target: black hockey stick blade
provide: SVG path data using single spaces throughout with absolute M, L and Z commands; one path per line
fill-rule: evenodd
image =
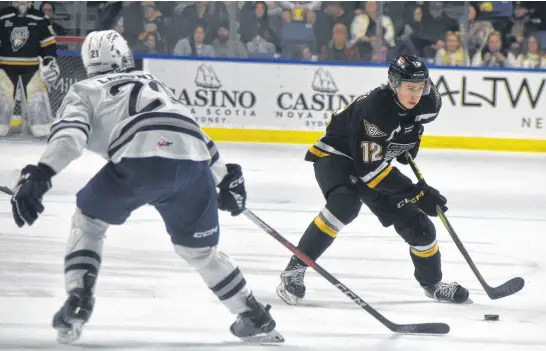
M 433 335 L 435 334 L 440 335 L 449 333 L 450 329 L 449 325 L 442 323 L 432 323 L 410 324 L 401 324 L 403 325 L 393 324 L 389 329 L 394 332 L 404 334 L 429 334 Z
M 511 295 L 520 291 L 525 285 L 523 278 L 517 277 L 510 280 L 497 287 L 490 287 L 485 280 L 475 265 L 469 254 L 463 245 L 458 236 L 441 209 L 437 206 L 436 210 L 440 218 L 453 240 L 479 281 L 488 296 L 492 299 L 499 299 Z
M 244 214 L 253 222 L 267 233 L 274 238 L 324 278 L 337 288 L 359 306 L 370 314 L 393 332 L 407 334 L 447 334 L 450 329 L 449 325 L 442 323 L 405 324 L 401 325 L 392 322 L 385 317 L 343 284 L 308 256 L 297 248 L 289 241 L 257 216 L 251 210 L 245 209 Z
M 514 278 L 498 287 L 494 288 L 487 284 L 487 283 L 481 274 L 458 236 L 445 215 L 439 206 L 436 206 L 436 211 L 438 215 L 454 242 L 487 294 L 492 299 L 499 299 L 513 294 L 521 290 L 524 286 L 524 280 L 520 277 Z M 410 153 L 406 151 L 405 155 L 412 170 L 418 179 L 426 183 L 424 177 Z
M 8 195 L 12 195 L 14 194 L 13 191 L 6 186 L 0 186 L 0 192 L 2 192 Z

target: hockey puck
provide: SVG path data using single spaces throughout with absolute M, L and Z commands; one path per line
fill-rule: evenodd
M 499 319 L 499 315 L 495 314 L 485 314 L 484 316 L 484 320 L 489 321 L 498 321 Z

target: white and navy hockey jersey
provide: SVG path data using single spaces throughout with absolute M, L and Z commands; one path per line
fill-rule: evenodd
M 48 165 L 58 174 L 71 162 L 80 156 L 85 148 L 114 163 L 118 163 L 124 158 L 164 157 L 165 158 L 200 161 L 208 161 L 217 185 L 227 173 L 225 165 L 220 159 L 217 148 L 207 135 L 202 131 L 189 110 L 178 101 L 170 90 L 151 74 L 143 71 L 134 71 L 123 73 L 114 73 L 97 76 L 78 82 L 71 87 L 57 113 L 57 120 L 52 125 L 47 147 L 39 162 Z

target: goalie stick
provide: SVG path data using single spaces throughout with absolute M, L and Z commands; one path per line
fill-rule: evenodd
M 525 282 L 522 277 L 517 277 L 510 280 L 497 287 L 491 287 L 484 279 L 471 258 L 469 254 L 445 215 L 439 206 L 436 206 L 436 211 L 439 217 L 461 253 L 487 294 L 493 300 L 502 298 L 516 293 L 524 287 Z M 417 178 L 426 183 L 424 177 L 420 171 L 415 161 L 409 152 L 406 152 L 406 157 L 411 168 Z
M 259 218 L 250 209 L 245 209 L 244 213 L 250 220 L 283 245 L 299 258 L 347 296 L 355 303 L 392 331 L 396 333 L 413 334 L 447 334 L 450 329 L 449 325 L 442 323 L 401 324 L 397 324 L 390 321 L 363 300 L 352 291 L 324 269 L 308 256 L 302 252 L 275 230 Z

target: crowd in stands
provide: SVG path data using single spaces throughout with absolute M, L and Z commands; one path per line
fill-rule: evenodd
M 546 68 L 546 2 L 509 2 L 505 1 L 471 2 L 469 7 L 465 7 L 465 2 L 447 1 L 368 1 L 358 2 L 342 1 L 210 1 L 118 1 L 92 3 L 98 13 L 96 29 L 114 29 L 124 35 L 135 53 L 186 56 L 248 58 L 263 58 L 316 61 L 369 62 L 386 63 L 399 54 L 416 54 L 437 65 L 448 66 L 468 66 Z M 51 30 L 62 36 L 66 31 L 54 21 L 56 3 L 58 7 L 62 2 L 42 2 L 40 7 L 51 20 Z

